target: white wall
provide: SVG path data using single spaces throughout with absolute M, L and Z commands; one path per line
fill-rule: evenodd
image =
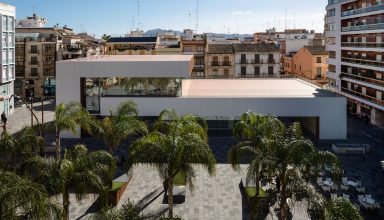
M 218 117 L 234 118 L 249 110 L 252 110 L 258 113 L 265 114 L 270 114 L 283 117 L 320 117 L 320 139 L 345 139 L 347 134 L 346 98 L 341 97 L 320 97 L 316 98 L 215 98 L 135 98 L 131 99 L 137 103 L 139 110 L 141 116 L 158 116 L 161 111 L 168 108 L 172 108 L 181 114 L 198 114 L 207 117 L 219 116 Z M 108 115 L 110 107 L 114 111 L 122 101 L 129 100 L 131 98 L 101 98 L 101 115 Z

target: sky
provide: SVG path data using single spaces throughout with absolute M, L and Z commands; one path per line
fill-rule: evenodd
M 122 35 L 138 27 L 143 30 L 147 30 L 157 28 L 177 30 L 182 30 L 187 28 L 196 29 L 196 9 L 199 8 L 198 33 L 209 32 L 237 34 L 251 33 L 263 31 L 271 27 L 275 27 L 279 30 L 286 28 L 303 28 L 322 32 L 324 25 L 324 17 L 327 0 L 198 0 L 92 0 L 0 0 L 1 2 L 16 6 L 16 15 L 18 19 L 31 16 L 33 12 L 48 19 L 47 27 L 57 24 L 73 28 L 75 32 L 87 32 L 98 37 L 105 33 L 112 35 Z M 140 16 L 138 16 L 138 5 L 139 1 Z

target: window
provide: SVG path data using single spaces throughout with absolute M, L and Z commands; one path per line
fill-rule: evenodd
M 325 30 L 330 31 L 335 31 L 336 29 L 336 24 L 334 23 L 329 23 L 331 24 L 327 24 L 327 29 Z
M 255 63 L 260 63 L 260 55 L 259 54 L 255 54 Z
M 316 57 L 316 62 L 318 63 L 322 63 L 322 57 Z
M 31 57 L 30 65 L 38 65 L 37 57 L 33 56 L 34 57 Z
M 38 72 L 37 68 L 31 68 L 31 76 L 33 77 L 37 77 L 38 76 Z
M 229 69 L 225 68 L 224 71 L 224 75 L 225 77 L 229 77 Z
M 3 64 L 6 64 L 7 62 L 7 56 L 8 54 L 6 49 L 4 49 L 2 55 L 2 60 Z
M 2 70 L 2 77 L 3 81 L 6 81 L 7 79 L 7 74 L 8 70 L 7 66 L 4 66 Z
M 14 49 L 9 49 L 8 52 L 8 61 L 9 63 L 13 63 L 14 61 Z
M 14 29 L 14 18 L 12 17 L 8 17 L 8 31 L 13 31 Z
M 7 16 L 2 16 L 2 28 L 3 30 L 7 30 L 8 18 Z
M 14 38 L 12 33 L 9 33 L 8 36 L 8 47 L 14 47 Z
M 336 58 L 336 52 L 334 51 L 329 51 L 329 58 Z
M 322 78 L 322 68 L 321 67 L 317 67 L 316 76 L 316 78 Z
M 13 80 L 14 78 L 14 66 L 13 65 L 9 65 L 8 72 L 8 76 L 9 80 Z
M 246 67 L 241 67 L 241 75 L 244 76 L 247 74 Z
M 273 75 L 274 73 L 274 67 L 273 66 L 269 66 L 268 69 L 268 75 Z
M 260 67 L 258 66 L 254 68 L 254 74 L 256 75 L 260 75 Z
M 31 45 L 31 48 L 30 53 L 33 54 L 37 54 L 38 53 L 37 49 L 37 45 Z
M 331 10 L 327 10 L 327 17 L 332 17 L 336 15 L 336 9 L 329 9 Z
M 2 40 L 2 45 L 3 47 L 7 47 L 8 46 L 7 41 L 7 34 L 5 33 L 3 33 Z
M 336 66 L 334 65 L 330 65 L 332 64 L 328 65 L 328 71 L 331 72 L 336 72 Z

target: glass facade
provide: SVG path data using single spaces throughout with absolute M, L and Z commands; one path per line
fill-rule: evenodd
M 83 104 L 86 108 L 86 109 L 92 113 L 100 113 L 100 97 L 181 97 L 181 78 L 137 78 L 115 77 L 111 77 L 109 78 L 83 78 L 83 85 L 84 97 Z

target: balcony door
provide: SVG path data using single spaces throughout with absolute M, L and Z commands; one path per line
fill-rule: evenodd
M 246 67 L 241 67 L 241 76 L 244 77 L 246 76 Z

